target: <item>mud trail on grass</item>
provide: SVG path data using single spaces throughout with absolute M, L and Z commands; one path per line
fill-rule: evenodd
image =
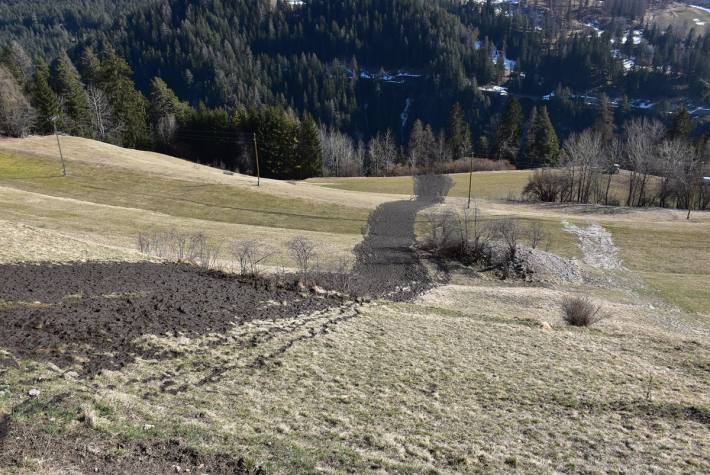
M 146 354 L 147 350 L 134 344 L 135 340 L 145 335 L 196 336 L 215 334 L 218 338 L 240 323 L 256 320 L 276 320 L 328 309 L 342 304 L 342 300 L 336 297 L 303 294 L 294 290 L 277 286 L 267 280 L 247 280 L 216 272 L 205 272 L 189 265 L 146 263 L 84 263 L 68 265 L 14 265 L 0 266 L 3 284 L 0 288 L 0 302 L 6 302 L 0 308 L 0 346 L 18 357 L 51 362 L 60 366 L 81 365 L 84 374 L 91 375 L 103 369 L 119 369 L 139 356 L 155 357 L 164 355 Z
M 416 241 L 416 218 L 420 211 L 444 200 L 452 185 L 452 181 L 449 177 L 441 175 L 418 175 L 413 178 L 413 199 L 389 202 L 379 205 L 369 216 L 363 241 L 354 250 L 356 260 L 352 273 L 356 293 L 386 297 L 392 300 L 404 300 L 414 297 L 430 287 L 434 283 L 414 248 Z

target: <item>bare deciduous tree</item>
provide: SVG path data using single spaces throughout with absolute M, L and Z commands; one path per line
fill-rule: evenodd
M 251 240 L 245 240 L 243 241 L 235 241 L 232 245 L 232 254 L 239 264 L 240 274 L 244 276 L 258 276 L 261 272 L 260 266 L 263 261 L 273 255 L 273 252 L 269 249 L 261 247 L 257 241 Z
M 573 134 L 566 142 L 563 148 L 563 162 L 571 187 L 568 191 L 569 195 L 563 201 L 575 201 L 581 203 L 588 203 L 599 198 L 601 187 L 600 179 L 603 171 L 604 153 L 603 143 L 601 134 L 590 129 L 588 129 L 578 134 Z
M 317 259 L 317 255 L 315 251 L 315 245 L 308 239 L 302 236 L 298 236 L 288 242 L 288 249 L 291 256 L 296 262 L 297 266 L 302 277 L 302 279 L 307 280 L 312 269 L 314 260 Z
M 354 145 L 351 138 L 332 128 L 321 127 L 320 132 L 320 141 L 323 160 L 323 167 L 322 171 L 324 176 L 357 176 L 361 174 L 362 168 L 362 153 L 358 153 L 358 149 Z
M 544 227 L 542 223 L 538 221 L 534 221 L 529 224 L 527 232 L 527 236 L 530 243 L 530 248 L 536 249 L 539 244 L 547 237 L 547 233 L 544 231 Z
M 655 120 L 641 119 L 636 118 L 628 122 L 625 126 L 625 156 L 626 166 L 630 172 L 629 185 L 626 206 L 643 206 L 646 202 L 646 190 L 649 176 L 657 160 L 657 147 L 665 133 L 665 129 L 661 123 Z
M 702 166 L 703 165 L 700 154 L 697 149 L 686 142 L 681 142 L 674 145 L 668 145 L 676 157 L 672 171 L 672 179 L 676 201 L 676 206 L 682 208 L 687 208 L 687 219 L 690 219 L 692 209 L 703 185 Z
M 107 139 L 117 132 L 113 119 L 112 110 L 107 96 L 102 90 L 90 85 L 87 90 L 87 95 L 91 117 L 91 124 L 94 136 L 98 139 L 103 141 Z
M 177 120 L 175 114 L 168 114 L 168 115 L 161 117 L 158 121 L 155 128 L 155 134 L 158 140 L 162 143 L 170 143 L 174 136 L 178 128 Z
M 369 174 L 375 176 L 386 176 L 390 174 L 394 166 L 397 156 L 397 146 L 392 132 L 389 129 L 383 133 L 380 133 L 375 137 L 371 139 L 368 145 L 369 171 L 368 169 Z

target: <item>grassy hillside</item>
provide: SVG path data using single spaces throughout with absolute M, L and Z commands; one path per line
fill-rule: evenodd
M 10 336 L 7 347 L 0 344 L 0 427 L 10 427 L 0 458 L 1 473 L 82 473 L 104 465 L 130 472 L 200 471 L 198 461 L 242 461 L 240 467 L 262 466 L 270 473 L 569 473 L 624 472 L 703 473 L 710 471 L 710 403 L 707 364 L 710 357 L 710 213 L 696 213 L 689 222 L 682 211 L 523 203 L 499 199 L 520 191 L 528 172 L 475 173 L 476 202 L 485 221 L 514 216 L 524 225 L 541 221 L 551 237 L 550 251 L 579 260 L 587 278 L 578 283 L 509 281 L 453 268 L 445 281 L 409 302 L 329 303 L 323 297 L 299 292 L 252 301 L 248 292 L 267 292 L 259 286 L 246 286 L 197 273 L 188 289 L 161 273 L 149 283 L 90 273 L 30 285 L 21 277 L 0 290 L 0 316 L 31 324 L 0 327 L 0 339 Z M 225 249 L 233 239 L 253 239 L 278 251 L 270 264 L 292 266 L 284 243 L 297 234 L 311 238 L 325 263 L 351 254 L 373 209 L 382 202 L 410 199 L 411 178 L 319 180 L 295 184 L 266 180 L 258 188 L 251 177 L 233 176 L 168 157 L 66 138 L 69 176 L 61 177 L 50 137 L 0 143 L 0 263 L 22 261 L 136 261 L 150 258 L 135 251 L 136 232 L 147 229 L 201 231 Z M 590 296 L 609 318 L 589 329 L 569 328 L 561 318 L 560 303 L 566 296 Z M 427 214 L 449 207 L 460 210 L 466 205 L 467 175 L 454 175 L 455 187 L 447 203 L 423 209 L 414 224 L 421 237 L 428 231 Z M 120 345 L 109 328 L 82 334 L 95 318 L 131 331 L 136 321 L 158 329 Z M 71 346 L 48 346 L 61 334 L 85 338 L 78 349 L 98 338 L 114 348 L 69 355 Z M 609 231 L 612 243 L 604 249 L 587 249 L 569 229 Z M 618 252 L 623 265 L 613 269 L 596 268 L 586 261 L 610 249 Z M 92 360 L 121 360 L 84 375 Z M 228 318 L 218 332 L 207 325 L 219 311 Z M 319 311 L 288 311 L 308 298 Z M 76 292 L 80 276 L 101 291 Z M 86 311 L 68 332 L 57 319 L 76 317 Z M 13 298 L 1 296 L 13 289 L 33 293 Z M 1 268 L 5 278 L 18 269 Z M 184 317 L 191 325 L 175 327 Z M 46 339 L 26 336 L 46 332 Z M 26 355 L 37 347 L 37 359 Z
M 54 137 L 0 141 L 0 199 L 4 207 L 0 219 L 18 220 L 28 225 L 45 227 L 75 238 L 82 238 L 89 245 L 117 246 L 132 253 L 138 230 L 179 228 L 191 231 L 204 231 L 216 241 L 225 245 L 233 239 L 254 239 L 283 251 L 286 240 L 302 233 L 319 242 L 325 261 L 347 254 L 360 239 L 370 211 L 378 204 L 400 195 L 407 200 L 412 193 L 411 177 L 365 178 L 324 178 L 295 183 L 264 180 L 258 189 L 252 177 L 225 175 L 220 171 L 162 155 L 127 150 L 88 140 L 62 136 L 70 176 L 61 177 Z M 612 233 L 626 266 L 645 279 L 652 293 L 691 312 L 707 312 L 710 304 L 710 215 L 697 212 L 692 222 L 686 222 L 682 212 L 667 210 L 610 210 L 571 205 L 522 204 L 504 201 L 507 196 L 519 196 L 531 171 L 503 171 L 473 173 L 472 193 L 486 220 L 504 217 L 518 217 L 524 225 L 541 221 L 551 238 L 545 247 L 564 256 L 581 258 L 577 237 L 563 230 L 563 219 L 582 226 L 592 222 L 600 223 Z M 449 204 L 460 208 L 466 205 L 469 174 L 454 174 Z M 420 236 L 425 235 L 429 227 L 426 211 L 419 216 L 417 227 Z M 616 177 L 615 188 L 620 195 L 623 191 L 623 177 Z M 284 251 L 273 264 L 290 264 Z
M 504 199 L 510 196 L 519 197 L 532 172 L 528 171 L 503 171 L 499 172 L 477 172 L 473 174 L 472 197 L 483 199 Z M 369 178 L 321 178 L 308 180 L 309 183 L 318 184 L 328 188 L 373 193 L 381 193 L 410 195 L 412 191 L 412 177 L 401 177 Z M 451 174 L 454 185 L 450 192 L 450 196 L 457 197 L 468 197 L 469 173 Z

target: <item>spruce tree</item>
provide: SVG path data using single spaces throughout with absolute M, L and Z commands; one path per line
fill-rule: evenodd
M 88 99 L 81 83 L 73 70 L 64 58 L 60 56 L 54 64 L 54 68 L 53 82 L 56 93 L 61 98 L 65 113 L 64 125 L 68 132 L 75 135 L 86 136 L 91 122 Z
M 533 110 L 529 128 L 526 135 L 526 166 L 533 168 L 545 166 L 555 166 L 558 164 L 559 152 L 560 152 L 558 139 L 549 117 L 546 107 L 544 106 L 538 111 Z
M 298 128 L 298 143 L 296 153 L 298 158 L 297 169 L 297 176 L 302 179 L 318 176 L 322 175 L 322 151 L 320 141 L 320 134 L 317 126 L 310 114 L 306 113 Z
M 529 156 L 533 146 L 535 131 L 535 127 L 537 120 L 537 107 L 533 107 L 528 118 L 523 136 L 523 144 L 519 151 L 516 166 L 520 169 L 528 168 L 531 161 Z
M 469 126 L 459 103 L 455 103 L 450 111 L 448 127 L 449 143 L 451 149 L 453 160 L 464 158 L 471 148 L 471 134 Z
M 83 51 L 79 61 L 79 70 L 84 83 L 90 86 L 93 85 L 97 85 L 101 80 L 101 63 L 98 57 L 91 48 L 85 48 Z
M 297 129 L 295 124 L 287 117 L 283 110 L 272 107 L 255 112 L 251 120 L 256 132 L 259 152 L 260 168 L 263 176 L 272 178 L 287 179 L 294 177 L 296 168 L 296 147 L 297 143 L 296 136 Z
M 153 132 L 154 139 L 157 144 L 165 144 L 171 139 L 179 124 L 185 117 L 189 108 L 187 104 L 182 103 L 174 93 L 161 78 L 156 77 L 151 81 L 150 88 L 150 96 L 149 115 L 151 128 Z
M 50 86 L 50 73 L 48 65 L 41 59 L 36 66 L 32 87 L 32 103 L 36 110 L 36 127 L 39 132 L 45 134 L 53 132 L 54 126 L 52 122 L 52 118 L 56 118 L 56 127 L 61 130 L 63 126 L 60 115 L 60 104 L 56 95 Z
M 148 102 L 145 98 L 136 88 L 131 78 L 132 72 L 127 62 L 117 54 L 115 50 L 109 46 L 105 51 L 98 76 L 97 85 L 108 95 L 116 120 L 122 127 L 122 146 L 136 148 L 148 147 L 150 143 L 150 137 L 148 123 Z

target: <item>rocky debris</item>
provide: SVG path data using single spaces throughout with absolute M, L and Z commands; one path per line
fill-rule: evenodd
M 41 393 L 41 391 L 37 389 L 31 389 L 30 391 L 29 389 L 28 395 L 33 398 L 34 398 L 38 397 Z
M 579 244 L 583 254 L 583 261 L 587 264 L 593 267 L 606 270 L 619 270 L 623 269 L 622 259 L 619 256 L 619 249 L 614 245 L 612 235 L 599 224 L 591 224 L 585 229 L 577 226 L 566 221 L 562 221 L 563 228 L 566 232 L 574 234 L 579 237 Z
M 555 283 L 581 283 L 583 279 L 583 273 L 581 268 L 574 260 L 565 258 L 552 253 L 519 245 L 516 250 L 515 261 L 512 263 L 508 263 L 509 248 L 501 243 L 492 243 L 491 248 L 491 263 L 496 266 L 510 266 L 508 274 L 531 281 Z

